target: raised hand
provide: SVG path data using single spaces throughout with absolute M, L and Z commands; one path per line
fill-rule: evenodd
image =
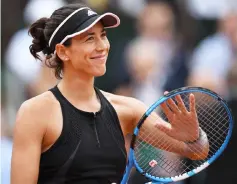
M 168 119 L 169 123 L 157 123 L 156 126 L 158 128 L 164 132 L 171 137 L 175 138 L 177 140 L 187 142 L 191 142 L 197 140 L 199 136 L 199 124 L 196 111 L 195 104 L 195 96 L 192 94 L 190 94 L 189 99 L 189 112 L 186 108 L 182 99 L 180 95 L 177 95 L 175 98 L 177 105 L 175 103 L 172 99 L 169 99 L 165 102 L 161 104 L 161 107 L 163 111 Z

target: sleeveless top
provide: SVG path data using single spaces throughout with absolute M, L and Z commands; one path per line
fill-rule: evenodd
M 125 142 L 117 114 L 113 107 L 100 91 L 99 89 L 95 88 L 96 93 L 101 103 L 101 108 L 97 113 L 81 111 L 74 106 L 62 95 L 57 86 L 56 86 L 50 90 L 59 102 L 60 103 L 63 117 L 63 126 L 61 134 L 54 144 L 45 152 L 41 154 L 39 171 L 38 184 L 103 184 L 120 183 L 124 173 L 126 165 L 126 156 Z

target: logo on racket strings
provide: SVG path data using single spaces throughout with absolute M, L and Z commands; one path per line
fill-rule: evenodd
M 151 167 L 155 167 L 157 165 L 157 161 L 155 160 L 151 160 L 149 163 L 149 164 Z

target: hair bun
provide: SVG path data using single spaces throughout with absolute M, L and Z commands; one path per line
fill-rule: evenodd
M 33 23 L 29 29 L 29 34 L 33 37 L 32 44 L 30 46 L 30 51 L 32 55 L 36 58 L 40 59 L 38 54 L 37 53 L 42 51 L 45 54 L 51 54 L 52 52 L 51 53 L 50 49 L 48 45 L 48 41 L 45 38 L 45 28 L 48 21 L 48 18 L 42 18 Z

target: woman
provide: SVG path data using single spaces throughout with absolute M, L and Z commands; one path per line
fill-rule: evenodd
M 45 184 L 76 183 L 96 184 L 101 183 L 119 183 L 123 175 L 126 163 L 126 154 L 124 136 L 133 132 L 134 127 L 147 108 L 139 101 L 132 98 L 114 95 L 100 90 L 94 86 L 94 77 L 102 76 L 106 70 L 106 61 L 110 46 L 106 36 L 105 28 L 110 28 L 118 26 L 120 22 L 118 17 L 111 13 L 99 15 L 86 6 L 79 4 L 65 6 L 55 11 L 50 18 L 41 18 L 30 27 L 29 32 L 33 38 L 30 51 L 34 57 L 39 58 L 37 53 L 41 51 L 47 55 L 46 64 L 55 69 L 56 77 L 62 78 L 56 87 L 23 103 L 19 110 L 15 124 L 11 179 L 13 184 L 25 183 L 23 184 L 41 183 Z M 147 125 L 148 129 L 157 129 L 157 136 L 165 136 L 166 140 L 173 145 L 169 150 L 193 159 L 198 159 L 195 155 L 203 156 L 203 150 L 198 153 L 189 152 L 189 146 L 194 146 L 203 139 L 199 135 L 198 123 L 195 112 L 194 96 L 191 96 L 191 112 L 187 112 L 186 109 L 181 108 L 176 125 L 181 125 L 183 116 L 189 117 L 189 124 L 194 126 L 189 130 L 194 132 L 192 137 L 185 135 L 185 131 L 177 126 L 168 126 L 161 121 L 155 125 L 151 123 Z M 176 112 L 179 107 L 170 102 L 172 109 Z M 164 104 L 163 109 L 168 114 L 172 113 Z M 187 144 L 183 141 L 197 141 L 192 144 Z

